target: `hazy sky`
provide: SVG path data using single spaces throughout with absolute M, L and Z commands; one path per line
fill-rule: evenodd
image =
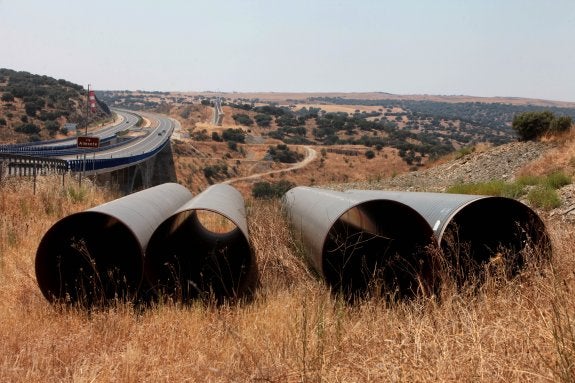
M 424 94 L 531 97 L 575 102 L 575 0 L 294 0 L 286 1 L 264 0 L 138 0 L 0 0 L 0 66 L 64 79 L 100 90 L 125 89 L 135 90 L 320 92 L 379 91 L 400 94 Z

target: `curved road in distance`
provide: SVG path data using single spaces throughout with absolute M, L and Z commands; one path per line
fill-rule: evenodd
M 317 158 L 317 151 L 309 146 L 303 146 L 306 150 L 306 157 L 301 161 L 297 163 L 290 167 L 283 169 L 278 169 L 265 172 L 242 177 L 234 178 L 221 182 L 225 184 L 230 184 L 239 181 L 249 180 L 261 178 L 261 177 L 266 175 L 292 171 L 298 169 L 305 167 L 315 159 Z
M 159 146 L 163 145 L 171 135 L 175 127 L 174 121 L 170 118 L 158 114 L 146 113 L 139 113 L 143 116 L 156 121 L 155 127 L 151 128 L 137 128 L 143 131 L 146 129 L 146 133 L 140 137 L 123 145 L 109 149 L 101 148 L 97 151 L 86 149 L 86 157 L 92 159 L 102 159 L 128 157 L 139 155 L 155 150 Z M 125 122 L 106 129 L 108 135 L 111 132 L 115 133 L 129 128 L 133 129 L 138 120 L 137 114 L 131 112 L 121 111 L 116 111 L 126 118 Z M 66 160 L 81 159 L 82 155 L 71 155 L 58 157 Z M 94 136 L 99 136 L 102 132 L 95 132 Z

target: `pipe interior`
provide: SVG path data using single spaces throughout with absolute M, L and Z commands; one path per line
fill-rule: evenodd
M 253 264 L 251 248 L 248 240 L 241 231 L 232 221 L 220 214 L 212 213 L 208 220 L 204 210 L 188 210 L 170 217 L 155 231 L 148 245 L 145 270 L 146 278 L 153 289 L 158 295 L 184 301 L 200 298 L 215 298 L 220 301 L 228 297 L 236 297 L 245 292 L 252 276 L 251 271 Z M 203 217 L 201 222 L 199 215 Z
M 393 297 L 402 297 L 411 296 L 430 288 L 432 276 L 431 260 L 427 254 L 432 243 L 433 233 L 426 221 L 414 210 L 398 202 L 387 200 L 378 200 L 363 203 L 345 212 L 333 225 L 329 231 L 323 247 L 322 262 L 324 277 L 334 292 L 340 292 L 349 298 L 373 293 Z
M 44 236 L 38 248 L 36 256 L 36 274 L 40 289 L 46 298 L 51 301 L 61 301 L 86 305 L 103 304 L 113 299 L 129 300 L 135 298 L 143 276 L 143 256 L 141 246 L 131 231 L 122 223 L 116 219 L 107 215 L 95 212 L 84 212 L 69 216 L 56 223 Z
M 459 284 L 470 282 L 482 277 L 487 267 L 498 267 L 509 277 L 513 276 L 523 268 L 528 258 L 537 259 L 547 258 L 551 256 L 551 243 L 542 221 L 531 209 L 515 200 L 495 197 L 475 201 L 461 209 L 450 221 L 440 239 L 440 246 L 448 266 Z

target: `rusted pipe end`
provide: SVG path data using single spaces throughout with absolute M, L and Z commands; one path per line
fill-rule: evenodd
M 36 275 L 39 286 L 44 296 L 51 302 L 60 302 L 85 306 L 102 305 L 115 300 L 130 300 L 135 298 L 143 277 L 143 251 L 138 240 L 132 231 L 123 223 L 110 215 L 93 211 L 84 211 L 64 218 L 51 227 L 42 239 L 37 250 L 35 264 Z
M 178 301 L 186 302 L 197 298 L 204 299 L 215 299 L 220 302 L 228 298 L 238 298 L 250 292 L 255 283 L 255 259 L 248 239 L 237 224 L 220 212 L 202 209 L 191 209 L 181 211 L 164 221 L 153 234 L 147 248 L 145 262 L 145 276 L 155 293 L 161 298 L 168 298 Z M 201 218 L 207 214 L 210 219 L 219 221 L 215 225 Z

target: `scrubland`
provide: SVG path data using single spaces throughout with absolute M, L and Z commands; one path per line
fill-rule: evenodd
M 44 234 L 58 219 L 118 197 L 104 189 L 85 183 L 81 189 L 72 179 L 46 178 L 40 181 L 35 194 L 27 181 L 3 180 L 0 190 L 0 381 L 5 382 L 341 382 L 446 382 L 575 381 L 575 303 L 572 292 L 575 287 L 575 228 L 568 223 L 544 217 L 554 245 L 554 256 L 551 262 L 527 268 L 513 280 L 505 281 L 492 274 L 480 288 L 456 290 L 446 286 L 439 297 L 424 297 L 398 302 L 372 297 L 350 304 L 331 294 L 321 279 L 307 268 L 300 247 L 288 230 L 278 201 L 256 202 L 247 199 L 248 224 L 259 271 L 259 287 L 251 300 L 220 305 L 198 302 L 189 305 L 161 304 L 144 309 L 125 303 L 94 310 L 54 306 L 43 297 L 36 283 L 34 267 L 35 250 Z

